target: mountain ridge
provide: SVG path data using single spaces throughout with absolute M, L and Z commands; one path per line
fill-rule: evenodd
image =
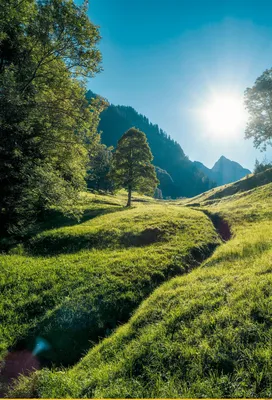
M 137 112 L 133 107 L 129 106 L 117 105 L 110 104 L 101 114 L 98 129 L 101 133 L 101 140 L 104 145 L 116 147 L 118 141 L 125 132 L 132 127 L 139 129 L 145 133 L 154 158 L 153 161 L 154 166 L 159 167 L 160 175 L 160 179 L 165 174 L 165 179 L 161 179 L 159 187 L 162 191 L 163 198 L 168 198 L 191 197 L 208 190 L 215 186 L 213 182 L 199 169 L 195 165 L 185 154 L 179 143 L 174 140 L 156 124 L 151 123 L 147 117 Z M 91 91 L 87 91 L 86 97 L 89 101 L 98 96 Z
M 242 167 L 237 161 L 233 161 L 222 155 L 215 163 L 211 169 L 207 167 L 202 163 L 198 161 L 194 162 L 197 167 L 203 171 L 211 180 L 215 181 L 218 186 L 234 182 L 242 178 L 251 173 L 249 169 Z
M 101 114 L 98 128 L 101 133 L 101 140 L 104 145 L 116 147 L 118 141 L 125 131 L 132 127 L 142 130 L 146 135 L 154 158 L 153 163 L 156 167 L 158 177 L 160 181 L 159 189 L 161 189 L 164 198 L 192 197 L 208 190 L 218 185 L 231 182 L 231 180 L 225 181 L 221 180 L 222 170 L 216 173 L 201 163 L 196 161 L 192 162 L 184 152 L 180 144 L 164 131 L 156 124 L 151 123 L 147 117 L 139 113 L 132 106 L 116 105 L 109 103 L 109 105 Z M 85 94 L 88 101 L 99 96 L 90 90 Z M 239 174 L 236 174 L 234 180 L 240 179 Z M 248 169 L 243 176 L 250 172 Z M 243 169 L 243 167 L 236 163 L 239 167 Z

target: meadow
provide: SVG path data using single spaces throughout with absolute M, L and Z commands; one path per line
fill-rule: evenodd
M 88 1 L 64 0 L 0 0 L 0 335 L 0 398 L 241 398 L 272 397 L 272 164 L 268 159 L 272 136 L 272 69 L 266 69 L 253 83 L 252 79 L 267 64 L 267 53 L 259 50 L 270 41 L 271 13 L 268 4 L 243 7 L 236 2 L 194 1 L 168 3 L 164 1 L 98 1 L 89 9 Z M 265 152 L 263 161 L 255 161 L 254 174 L 238 162 L 251 167 L 260 150 Z M 105 69 L 106 74 L 93 85 L 93 78 Z
M 164 202 L 138 197 L 130 209 L 124 209 L 122 195 L 113 198 L 114 204 L 108 204 L 109 198 L 89 195 L 85 199 L 85 216 L 92 214 L 92 207 L 106 208 L 103 212 L 79 224 L 49 229 L 35 235 L 26 243 L 14 249 L 13 254 L 1 256 L 1 308 L 4 316 L 1 335 L 2 355 L 19 342 L 31 349 L 37 336 L 45 338 L 52 347 L 40 355 L 44 368 L 28 377 L 22 375 L 8 394 L 13 397 L 265 397 L 272 397 L 272 346 L 272 310 L 271 306 L 272 280 L 272 183 L 263 183 L 263 175 L 259 186 L 246 190 L 234 190 L 235 194 L 217 195 L 213 190 L 196 199 Z M 231 237 L 225 242 L 219 237 L 226 224 L 231 230 Z
M 50 348 L 40 354 L 39 359 L 43 366 L 66 366 L 74 364 L 88 349 L 108 335 L 118 326 L 127 322 L 133 311 L 160 284 L 171 277 L 185 273 L 206 258 L 221 241 L 209 218 L 198 211 L 161 204 L 139 197 L 135 207 L 126 210 L 122 205 L 123 200 L 122 193 L 115 200 L 115 205 L 108 197 L 88 195 L 83 198 L 86 209 L 83 223 L 67 226 L 67 221 L 62 221 L 66 226 L 42 231 L 10 250 L 11 255 L 0 255 L 1 273 L 0 277 L 1 337 L 1 355 L 3 360 L 8 350 L 14 352 L 24 349 L 33 351 L 38 336 L 50 343 Z

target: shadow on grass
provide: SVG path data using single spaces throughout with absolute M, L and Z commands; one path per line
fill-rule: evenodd
M 109 230 L 103 230 L 95 232 L 89 232 L 76 234 L 72 232 L 66 233 L 60 232 L 60 234 L 36 237 L 28 243 L 25 247 L 29 255 L 38 256 L 54 256 L 62 254 L 73 254 L 83 250 L 97 249 L 101 250 L 106 249 L 119 249 L 133 247 L 144 247 L 159 242 L 165 241 L 165 232 L 157 227 L 149 228 L 137 233 L 131 232 L 122 232 L 122 233 Z
M 114 207 L 104 207 L 92 209 L 86 209 L 79 222 L 77 219 L 65 216 L 59 212 L 55 211 L 51 211 L 44 217 L 44 221 L 37 223 L 31 231 L 24 238 L 12 237 L 4 238 L 0 239 L 0 250 L 4 253 L 21 255 L 26 253 L 21 253 L 21 245 L 26 251 L 28 255 L 48 255 L 49 249 L 41 249 L 41 252 L 37 247 L 37 251 L 33 247 L 34 242 L 36 244 L 35 237 L 45 231 L 66 227 L 70 227 L 82 224 L 99 216 L 116 212 L 123 211 L 126 207 L 116 206 Z M 51 255 L 62 253 L 61 248 L 60 250 Z M 50 247 L 54 251 L 54 247 L 51 243 Z M 64 251 L 72 254 L 73 250 L 69 251 Z M 41 241 L 37 240 L 37 244 Z M 61 240 L 59 245 L 62 245 Z M 83 243 L 83 248 L 85 248 Z
M 54 229 L 68 226 L 72 226 L 81 224 L 98 216 L 119 211 L 122 211 L 126 208 L 118 205 L 115 205 L 111 207 L 103 207 L 86 209 L 83 214 L 83 215 L 79 220 L 75 218 L 69 217 L 64 216 L 64 215 L 57 211 L 53 211 L 48 214 L 47 219 L 39 224 L 35 231 L 35 234 L 40 233 L 46 230 Z M 93 203 L 97 203 L 94 200 Z M 105 204 L 111 204 L 109 203 L 103 203 Z
M 122 211 L 127 207 L 116 205 L 109 207 L 102 206 L 104 204 L 111 204 L 113 203 L 104 202 L 102 203 L 98 201 L 97 202 L 93 201 L 93 202 L 102 204 L 100 205 L 103 207 L 86 209 L 83 214 L 80 220 L 72 217 L 64 216 L 61 212 L 57 211 L 49 211 L 43 216 L 42 220 L 36 223 L 29 231 L 24 237 L 12 236 L 4 237 L 0 237 L 0 252 L 14 254 L 19 254 L 16 249 L 18 245 L 22 245 L 27 248 L 28 248 L 32 238 L 41 233 L 47 231 L 64 227 L 70 227 L 84 223 L 99 216 L 120 211 Z M 31 254 L 31 250 L 29 253 Z

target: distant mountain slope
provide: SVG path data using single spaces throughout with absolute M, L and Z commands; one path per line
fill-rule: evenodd
M 212 179 L 213 175 L 214 175 L 212 169 L 210 169 L 200 162 L 198 161 L 194 161 L 194 165 L 199 169 L 208 177 L 210 178 L 208 179 Z
M 230 160 L 223 156 L 221 156 L 219 160 L 215 163 L 212 169 L 215 175 L 215 179 L 219 186 L 220 185 L 236 181 L 251 173 L 251 171 L 242 167 L 239 163 Z
M 204 174 L 217 183 L 217 185 L 221 185 L 237 181 L 238 180 L 251 173 L 251 171 L 242 167 L 239 163 L 230 160 L 223 156 L 220 157 L 220 158 L 214 165 L 211 170 L 200 162 L 196 161 L 194 162 L 195 166 L 201 170 Z
M 197 168 L 194 164 L 184 153 L 180 145 L 156 125 L 152 124 L 146 117 L 138 113 L 132 107 L 111 105 L 101 114 L 101 120 L 98 129 L 102 131 L 102 142 L 109 146 L 115 146 L 123 133 L 133 126 L 145 132 L 154 158 L 153 164 L 166 172 L 170 175 L 170 179 L 161 181 L 160 187 L 164 197 L 171 196 L 172 198 L 181 197 L 191 197 L 209 189 L 214 185 L 201 170 Z M 90 99 L 95 96 L 90 90 L 87 94 L 87 98 Z
M 224 185 L 211 190 L 201 194 L 189 200 L 186 204 L 190 205 L 194 204 L 194 206 L 202 204 L 208 204 L 212 203 L 216 200 L 229 196 L 248 191 L 248 192 L 255 188 L 262 186 L 267 185 L 272 183 L 272 168 L 266 170 L 256 174 L 252 174 L 247 178 L 242 179 L 236 182 Z

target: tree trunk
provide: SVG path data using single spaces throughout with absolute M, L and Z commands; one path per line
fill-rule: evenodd
M 131 205 L 131 201 L 132 189 L 130 185 L 128 188 L 128 198 L 127 207 L 130 207 Z

